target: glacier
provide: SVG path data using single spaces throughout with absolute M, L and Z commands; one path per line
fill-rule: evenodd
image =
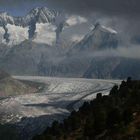
M 0 100 L 0 112 L 1 120 L 0 118 L 1 123 L 5 124 L 9 123 L 14 125 L 18 128 L 21 138 L 21 139 L 25 140 L 31 139 L 31 137 L 43 131 L 46 127 L 46 125 L 51 125 L 54 120 L 62 121 L 65 118 L 69 115 L 72 110 L 78 110 L 78 109 L 84 102 L 85 101 L 89 101 L 95 98 L 97 93 L 101 92 L 104 94 L 102 95 L 107 95 L 112 87 L 116 84 L 119 85 L 121 81 L 117 80 L 99 80 L 95 79 L 69 78 L 60 78 L 29 76 L 14 76 L 14 78 L 21 80 L 27 80 L 41 82 L 46 84 L 46 86 L 43 92 L 41 93 L 31 93 L 31 94 L 9 97 Z

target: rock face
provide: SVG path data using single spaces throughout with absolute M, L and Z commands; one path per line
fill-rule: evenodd
M 50 29 L 51 27 L 52 31 L 54 27 L 53 24 L 55 23 L 55 19 L 59 14 L 59 13 L 53 10 L 51 10 L 45 7 L 41 7 L 43 8 L 36 8 L 30 11 L 26 16 L 22 17 L 13 17 L 8 14 L 9 13 L 3 12 L 5 13 L 0 13 L 0 43 L 3 43 L 11 46 L 17 44 L 18 44 L 27 39 L 34 39 L 36 36 L 36 31 L 39 27 L 37 26 L 44 24 L 42 25 L 46 25 L 46 28 Z M 48 40 L 48 44 L 50 43 Z M 47 32 L 47 29 L 46 30 Z
M 10 24 L 19 26 L 23 26 L 23 27 L 27 26 L 33 21 L 37 23 L 47 23 L 54 22 L 56 17 L 56 15 L 57 17 L 59 13 L 53 10 L 51 10 L 45 7 L 41 7 L 43 8 L 36 8 L 31 10 L 26 16 L 22 17 L 13 17 L 8 14 L 9 13 L 3 12 L 5 13 L 0 13 L 0 23 L 1 27 L 4 23 L 4 25 Z
M 73 47 L 74 51 L 76 50 L 79 51 L 93 50 L 106 49 L 113 48 L 113 49 L 117 48 L 119 42 L 118 38 L 117 33 L 116 31 L 110 28 L 108 28 L 99 24 L 100 23 L 97 23 L 92 31 L 88 34 L 79 42 Z
M 58 45 L 61 46 L 71 46 L 68 44 L 71 44 L 76 41 L 81 39 L 81 35 L 83 37 L 84 35 L 90 31 L 91 24 L 87 23 L 88 21 L 84 18 L 77 15 L 72 16 L 68 16 L 64 13 L 61 13 L 54 10 L 51 10 L 46 7 L 43 7 L 39 8 L 35 8 L 30 11 L 26 16 L 20 17 L 14 17 L 5 12 L 1 13 L 0 14 L 0 44 L 4 44 L 7 45 L 11 47 L 19 44 L 26 40 L 32 40 L 33 42 L 46 44 L 52 46 Z M 86 29 L 82 30 L 80 30 L 84 28 Z M 79 37 L 80 34 L 80 39 Z
M 0 61 L 0 67 L 12 74 L 17 75 L 32 75 L 37 74 L 37 68 L 38 64 L 40 61 L 41 56 L 43 53 L 47 53 L 49 47 L 47 45 L 43 45 L 35 43 L 31 41 L 25 41 L 18 45 L 6 50 L 5 55 L 3 53 L 3 56 Z
M 140 79 L 140 64 L 139 66 L 140 61 L 139 59 L 135 59 L 119 57 L 97 57 L 92 60 L 89 66 L 85 72 L 83 76 L 83 77 L 88 78 L 97 78 L 101 79 L 108 78 L 108 79 L 112 78 L 119 79 L 117 78 L 124 79 L 129 76 L 133 77 L 135 79 Z

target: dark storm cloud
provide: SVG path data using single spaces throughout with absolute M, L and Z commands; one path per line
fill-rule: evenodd
M 110 14 L 128 15 L 136 15 L 134 16 L 140 15 L 140 0 L 0 0 L 0 6 L 22 6 L 23 3 L 30 3 L 28 4 L 40 3 L 48 5 L 55 8 L 67 10 L 70 12 L 86 13 L 93 12 L 100 12 Z
M 68 0 L 70 1 L 64 0 L 45 0 L 48 1 L 52 4 L 54 3 L 56 5 L 64 8 L 69 10 L 73 10 L 77 12 L 92 12 L 96 11 L 105 13 L 109 14 L 130 15 L 139 15 L 140 13 L 140 1 L 138 0 Z
M 0 11 L 4 12 L 3 11 L 7 12 L 12 15 L 15 16 L 23 16 L 28 13 L 31 9 L 37 7 L 46 6 L 48 5 L 44 3 L 46 3 L 45 1 L 43 2 L 44 1 L 34 0 L 0 0 Z
M 53 6 L 63 8 L 61 9 L 69 10 L 71 12 L 87 13 L 92 12 L 100 12 L 108 14 L 123 15 L 135 15 L 135 16 L 140 14 L 140 0 L 42 0 L 42 2 L 47 3 Z M 41 0 L 40 1 L 41 3 Z

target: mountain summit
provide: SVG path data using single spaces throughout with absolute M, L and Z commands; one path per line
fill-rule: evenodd
M 94 29 L 91 32 L 91 22 L 89 26 L 89 21 L 85 18 L 77 15 L 69 16 L 64 13 L 60 13 L 54 10 L 51 10 L 46 7 L 40 7 L 32 9 L 27 15 L 26 15 L 22 17 L 14 17 L 5 12 L 0 13 L 0 44 L 5 44 L 9 46 L 12 46 L 17 45 L 26 40 L 31 40 L 37 43 L 50 45 L 51 46 L 59 45 L 60 43 L 60 46 L 69 46 L 71 43 L 74 48 L 78 48 L 83 50 L 89 48 L 104 48 L 106 47 L 113 48 L 117 46 L 117 41 L 116 37 L 117 32 L 110 28 L 105 28 L 107 27 L 102 26 L 98 23 L 96 24 Z M 69 22 L 68 26 L 66 26 L 67 22 Z M 74 47 L 75 42 L 77 42 L 77 43 Z
M 47 40 L 47 43 L 45 44 L 51 45 L 55 38 L 55 29 L 56 29 L 54 25 L 56 17 L 59 15 L 59 12 L 55 11 L 56 10 L 51 10 L 45 7 L 40 7 L 42 8 L 35 8 L 30 11 L 26 16 L 22 17 L 14 17 L 5 12 L 1 12 L 0 15 L 0 43 L 2 44 L 6 44 L 11 46 L 19 44 L 23 41 L 27 39 L 33 39 L 37 38 L 36 41 L 40 43 L 43 43 L 37 37 L 37 32 L 41 32 L 41 34 L 43 34 L 42 31 L 46 30 L 46 38 L 43 40 Z M 53 31 L 53 37 L 48 37 L 47 33 L 51 34 Z M 42 36 L 41 38 L 43 38 Z M 40 37 L 40 34 L 39 35 Z
M 94 27 L 94 29 L 88 34 L 79 42 L 72 48 L 80 50 L 99 49 L 114 48 L 116 48 L 118 45 L 118 41 L 117 32 L 114 30 L 110 28 L 103 26 L 99 23 L 97 23 Z
M 32 21 L 33 20 L 35 21 L 33 22 L 40 23 L 47 23 L 55 21 L 55 17 L 59 15 L 59 13 L 54 10 L 51 10 L 46 7 L 37 7 L 39 8 L 35 8 L 30 11 L 26 16 L 22 17 L 14 17 L 5 12 L 1 12 L 0 15 L 0 26 L 3 26 L 3 24 L 7 25 L 8 24 L 16 25 L 18 26 L 22 26 L 24 27 L 29 25 Z

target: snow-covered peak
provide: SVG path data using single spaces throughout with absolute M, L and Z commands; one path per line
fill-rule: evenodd
M 118 32 L 113 29 L 109 27 L 107 27 L 103 25 L 99 24 L 101 23 L 96 23 L 93 30 L 95 33 L 95 29 L 97 31 L 108 32 L 112 34 L 118 34 L 116 33 Z
M 33 20 L 38 23 L 43 23 L 54 22 L 56 17 L 60 14 L 57 12 L 58 11 L 48 9 L 47 7 L 43 7 L 39 8 L 40 7 L 36 8 L 35 8 L 30 11 L 24 18 L 24 20 L 28 21 L 26 22 L 31 22 L 31 20 Z
M 116 48 L 118 44 L 118 38 L 116 34 L 118 33 L 114 30 L 110 28 L 104 26 L 99 23 L 97 23 L 96 25 L 95 23 L 94 29 L 85 36 L 81 41 L 76 44 L 73 48 L 80 50 L 97 49 L 113 48 Z
M 55 31 L 54 29 L 56 17 L 58 17 L 59 14 L 60 13 L 54 10 L 51 10 L 46 7 L 39 7 L 32 9 L 26 16 L 20 17 L 14 17 L 5 12 L 1 12 L 0 15 L 0 43 L 3 43 L 12 46 L 20 43 L 26 39 L 32 39 L 36 41 L 37 41 L 36 37 L 39 37 L 39 35 L 42 35 L 42 31 L 43 33 L 43 37 L 41 40 L 45 40 L 46 44 L 51 44 L 56 41 L 55 40 L 51 40 L 56 38 Z M 52 30 L 53 32 L 53 37 L 50 37 L 48 40 L 48 37 L 52 35 Z M 44 32 L 42 30 L 43 29 L 45 29 Z M 47 38 L 45 37 L 46 35 L 47 37 Z M 39 41 L 40 43 L 40 39 Z
M 0 12 L 0 16 L 3 17 L 9 16 L 10 15 L 6 12 Z
M 55 45 L 60 44 L 58 45 L 63 46 L 62 42 L 71 42 L 68 44 L 73 44 L 73 42 L 79 42 L 80 45 L 85 43 L 86 41 L 91 40 L 90 46 L 96 45 L 93 46 L 97 46 L 96 44 L 100 44 L 101 40 L 104 39 L 103 36 L 108 37 L 108 35 L 115 36 L 113 35 L 118 33 L 114 30 L 110 28 L 100 25 L 99 23 L 94 26 L 94 30 L 93 28 L 91 29 L 93 26 L 86 18 L 78 15 L 68 15 L 64 13 L 60 13 L 54 10 L 50 10 L 49 8 L 45 7 L 39 7 L 32 9 L 28 14 L 22 17 L 13 17 L 8 14 L 5 12 L 0 13 L 0 43 L 3 43 L 11 46 L 19 44 L 23 41 L 27 39 L 34 41 L 38 43 L 44 43 L 52 46 Z M 108 40 L 113 40 L 109 38 Z M 69 46 L 65 43 L 66 45 L 64 46 Z
M 102 28 L 105 29 L 105 30 L 111 32 L 109 33 L 118 34 L 116 33 L 118 32 L 113 29 L 109 27 L 106 27 L 102 25 Z
M 59 15 L 59 12 L 55 11 L 56 10 L 51 10 L 46 7 L 37 7 L 39 8 L 35 8 L 30 11 L 26 16 L 22 17 L 14 17 L 5 12 L 1 12 L 0 15 L 0 26 L 4 25 L 3 24 L 7 25 L 8 24 L 12 24 L 20 26 L 28 26 L 31 22 L 40 23 L 47 23 L 54 22 L 56 17 Z
M 3 26 L 3 24 L 8 24 L 6 23 L 14 24 L 14 18 L 11 16 L 6 12 L 1 12 L 0 15 L 0 25 Z

